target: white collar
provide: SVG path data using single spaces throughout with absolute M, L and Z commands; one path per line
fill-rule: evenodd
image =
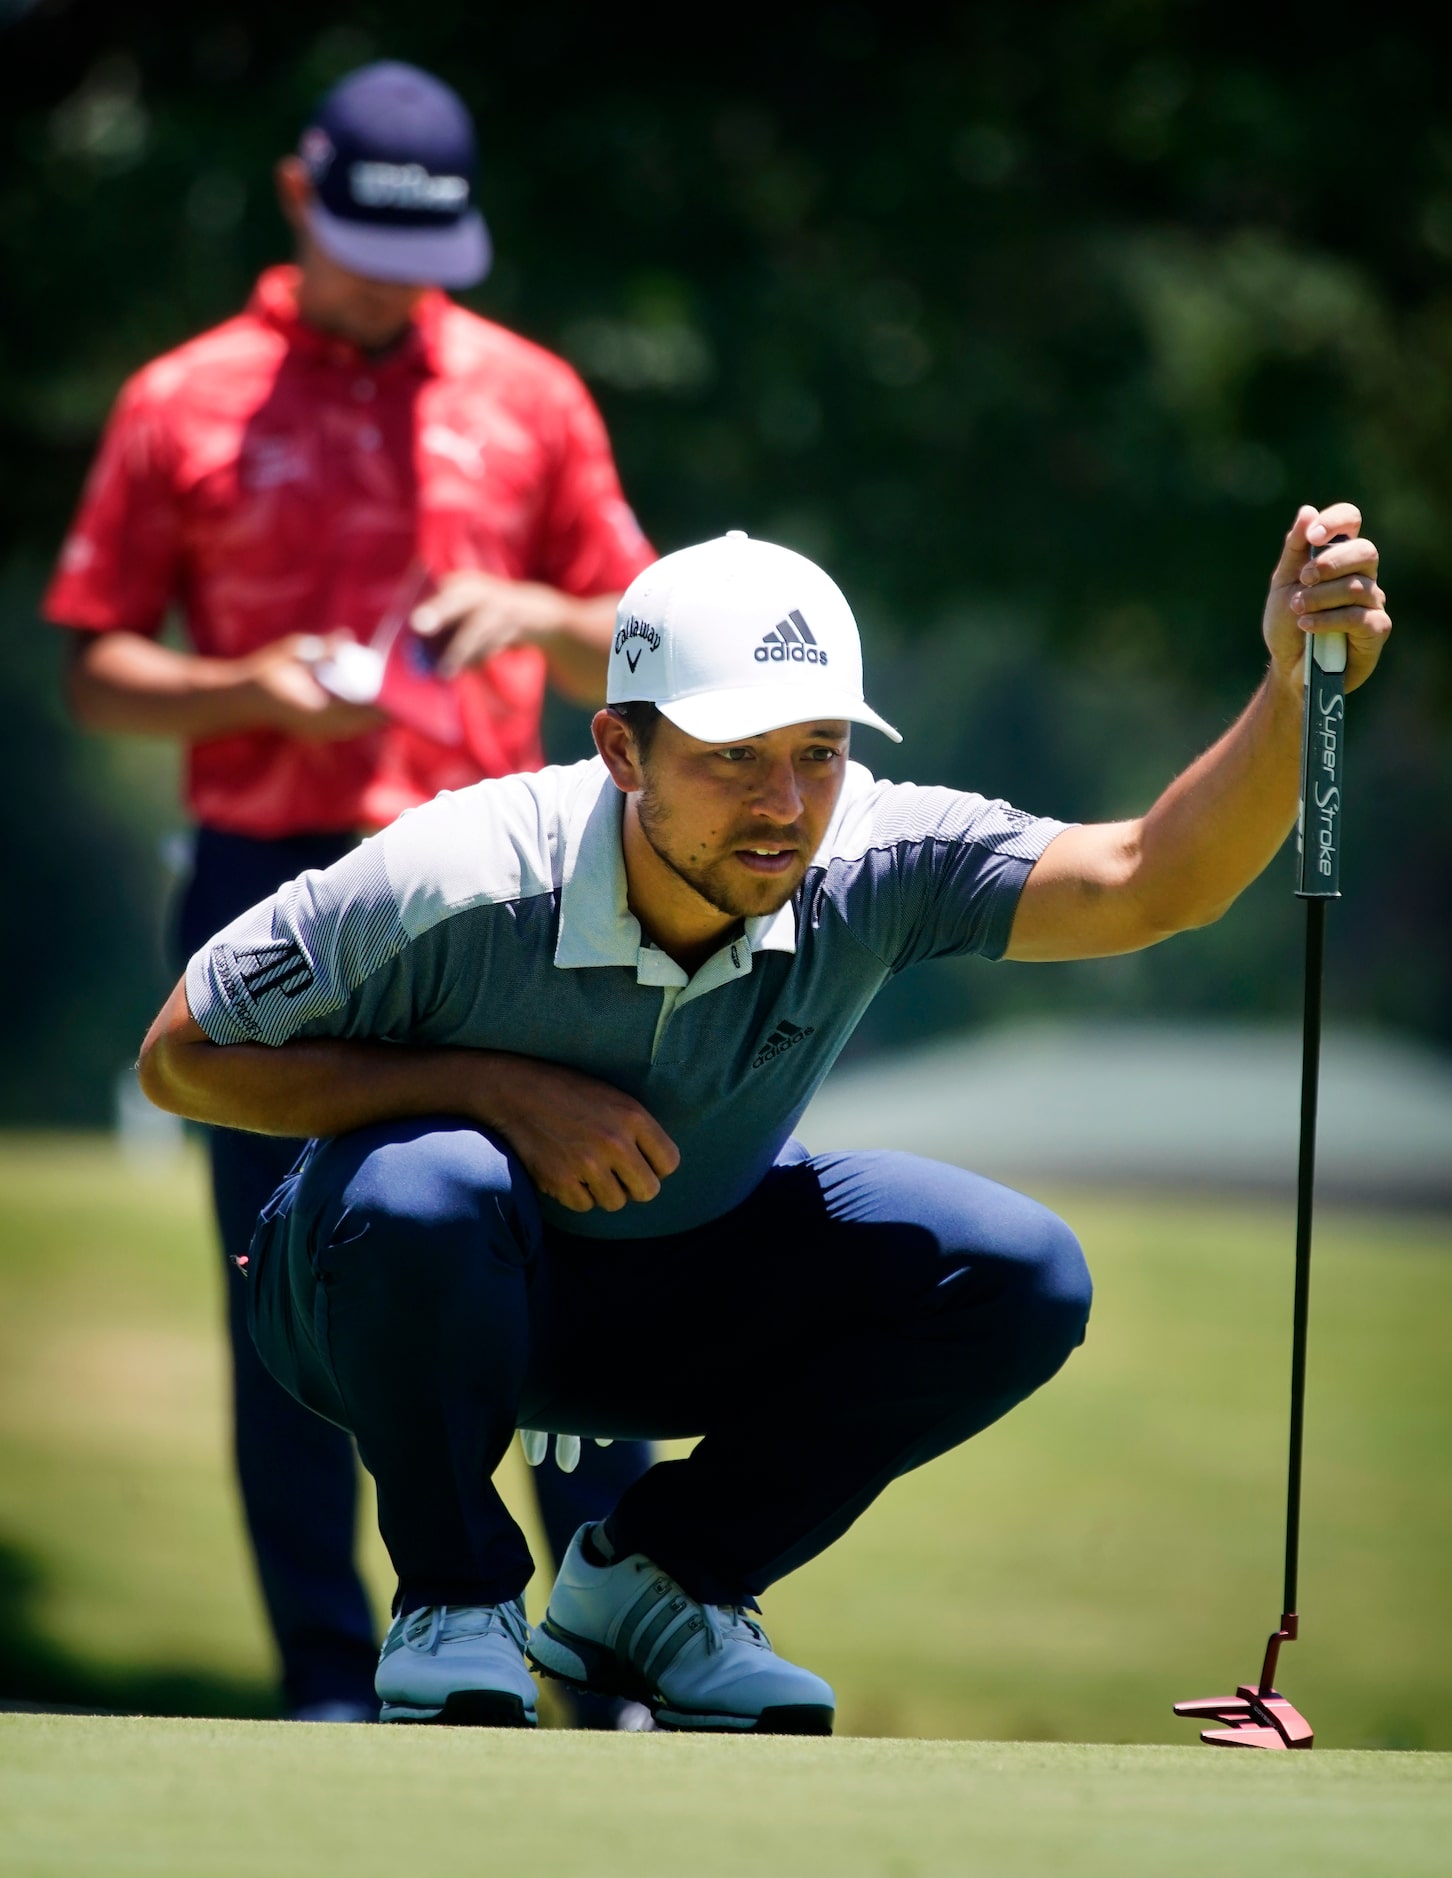
M 564 969 L 606 966 L 634 968 L 640 984 L 691 986 L 693 996 L 750 971 L 752 955 L 764 951 L 796 952 L 796 914 L 790 901 L 776 912 L 747 920 L 742 937 L 724 944 L 691 978 L 669 956 L 645 942 L 638 922 L 628 907 L 622 839 L 624 797 L 598 757 L 588 768 L 598 776 L 598 786 L 591 789 L 589 771 L 567 821 L 555 966 Z

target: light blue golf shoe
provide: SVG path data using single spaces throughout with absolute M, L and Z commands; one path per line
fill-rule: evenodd
M 836 1706 L 833 1691 L 825 1681 L 776 1655 L 760 1622 L 742 1607 L 701 1604 L 647 1557 L 637 1553 L 601 1566 L 591 1564 L 581 1549 L 588 1525 L 577 1533 L 562 1563 L 543 1624 L 534 1629 L 528 1648 L 529 1659 L 540 1672 L 590 1692 L 625 1697 L 645 1704 L 660 1729 L 830 1735 Z
M 536 1691 L 523 1654 L 529 1630 L 519 1601 L 492 1606 L 429 1606 L 394 1619 L 383 1644 L 374 1684 L 381 1703 L 380 1721 L 495 1727 L 532 1727 L 537 1725 Z

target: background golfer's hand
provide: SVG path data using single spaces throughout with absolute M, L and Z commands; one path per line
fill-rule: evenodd
M 1392 623 L 1385 610 L 1385 596 L 1377 581 L 1379 553 L 1372 543 L 1361 536 L 1362 516 L 1353 505 L 1340 503 L 1321 510 L 1303 505 L 1289 532 L 1272 579 L 1262 629 L 1274 663 L 1286 676 L 1299 678 L 1307 627 L 1344 632 L 1348 642 L 1347 691 L 1365 682 L 1378 661 Z M 1349 538 L 1326 547 L 1339 534 Z
M 424 638 L 447 638 L 437 666 L 440 675 L 448 679 L 514 645 L 539 643 L 560 627 L 561 597 L 554 589 L 540 583 L 513 581 L 478 571 L 463 571 L 445 577 L 436 593 L 413 611 L 410 624 Z
M 355 737 L 383 726 L 388 719 L 372 706 L 348 702 L 335 696 L 318 679 L 313 668 L 329 655 L 347 635 L 337 633 L 329 636 L 293 634 L 270 643 L 239 662 L 236 668 L 256 702 L 258 723 L 304 741 L 333 741 Z
M 648 1112 L 630 1096 L 608 1084 L 574 1070 L 524 1057 L 495 1057 L 488 1090 L 480 1104 L 480 1119 L 504 1135 L 540 1192 L 572 1212 L 586 1212 L 597 1206 L 614 1213 L 630 1200 L 649 1201 L 659 1193 L 662 1181 L 678 1168 L 680 1156 L 676 1145 Z

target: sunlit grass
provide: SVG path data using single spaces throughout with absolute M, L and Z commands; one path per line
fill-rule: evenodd
M 1217 1754 L 1201 1749 L 905 1741 L 741 1739 L 310 1727 L 234 1722 L 88 1720 L 0 1716 L 0 1837 L 13 1878 L 197 1878 L 313 1878 L 338 1872 L 369 1878 L 424 1871 L 436 1878 L 507 1872 L 562 1878 L 1032 1878 L 1218 1878 L 1231 1871 L 1269 1871 L 1341 1878 L 1441 1878 L 1452 1817 L 1452 1756 L 1332 1754 Z
M 1046 1194 L 1081 1232 L 1099 1285 L 1089 1340 L 1052 1387 L 969 1447 L 898 1484 L 834 1550 L 771 1592 L 766 1615 L 777 1642 L 834 1681 L 842 1729 L 853 1733 L 1150 1742 L 1194 1738 L 1168 1711 L 1176 1697 L 1220 1692 L 1252 1672 L 1279 1608 L 1291 1221 L 1279 1206 Z M 7 1138 L 0 1154 L 0 1694 L 96 1705 L 266 1714 L 272 1671 L 229 1475 L 220 1328 L 220 1276 L 205 1216 L 200 1160 L 128 1167 L 107 1140 Z M 1444 1479 L 1452 1438 L 1452 1369 L 1445 1358 L 1452 1275 L 1446 1220 L 1326 1216 L 1316 1249 L 1300 1644 L 1286 1654 L 1283 1679 L 1327 1745 L 1451 1746 L 1452 1510 Z M 369 1570 L 382 1604 L 390 1587 L 377 1537 L 369 1537 Z M 512 1456 L 507 1487 L 516 1506 L 528 1500 Z M 542 1572 L 530 1592 L 536 1616 L 548 1586 Z

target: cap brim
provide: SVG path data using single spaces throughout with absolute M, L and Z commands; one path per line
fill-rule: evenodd
M 492 261 L 492 247 L 487 227 L 477 210 L 446 227 L 396 227 L 350 220 L 335 215 L 315 201 L 306 208 L 308 227 L 327 256 L 341 267 L 371 280 L 462 289 L 475 285 L 486 277 Z
M 718 744 L 762 734 L 791 725 L 841 720 L 873 727 L 894 742 L 901 743 L 901 734 L 859 699 L 808 686 L 769 690 L 758 685 L 703 693 L 657 704 L 662 714 L 690 736 L 707 743 Z

